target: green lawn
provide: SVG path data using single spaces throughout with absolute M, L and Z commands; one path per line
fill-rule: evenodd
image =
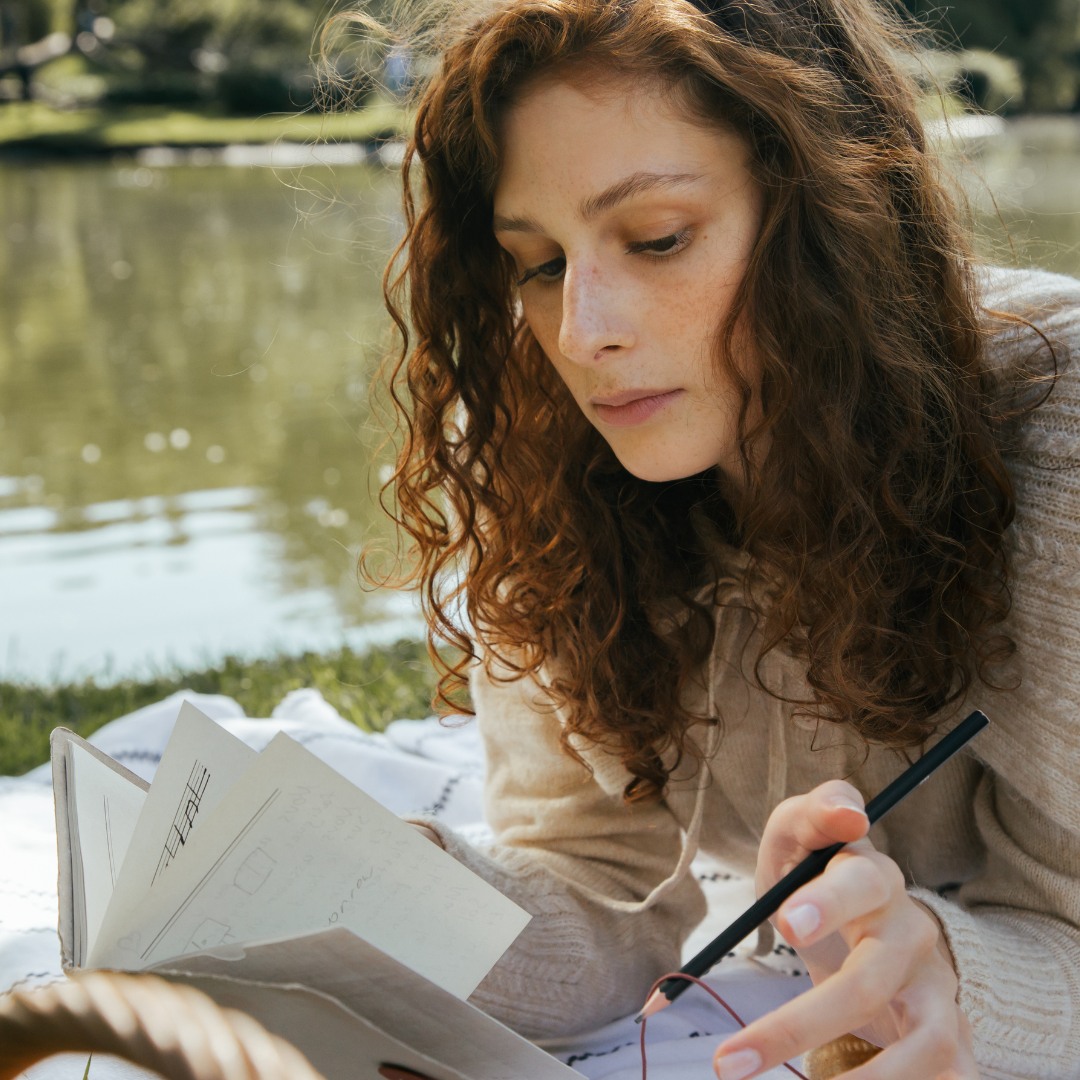
M 255 117 L 242 117 L 184 110 L 165 106 L 93 107 L 62 111 L 34 101 L 0 103 L 0 149 L 22 148 L 42 151 L 111 152 L 158 145 L 185 147 L 226 145 L 240 143 L 369 141 L 389 137 L 404 130 L 407 115 L 399 105 L 379 101 L 353 112 L 286 114 Z
M 48 759 L 48 735 L 56 725 L 71 728 L 84 736 L 117 717 L 183 689 L 232 696 L 250 716 L 266 716 L 289 690 L 314 686 L 345 717 L 365 730 L 380 730 L 392 719 L 429 716 L 435 681 L 434 668 L 422 643 L 404 641 L 360 654 L 344 648 L 334 653 L 249 661 L 229 658 L 205 670 L 168 672 L 156 677 L 101 686 L 94 680 L 50 687 L 0 681 L 0 775 L 18 775 Z

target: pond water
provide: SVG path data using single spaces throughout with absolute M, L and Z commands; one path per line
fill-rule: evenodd
M 48 680 L 129 675 L 177 664 L 212 662 L 226 653 L 253 655 L 382 640 L 420 632 L 415 606 L 408 596 L 360 589 L 355 564 L 362 545 L 391 540 L 391 532 L 373 497 L 388 456 L 378 452 L 383 430 L 369 402 L 369 389 L 388 337 L 380 292 L 381 270 L 400 232 L 398 174 L 378 166 L 278 170 L 217 165 L 164 167 L 130 162 L 0 166 L 0 678 Z M 1080 123 L 1065 121 L 1024 121 L 965 145 L 967 185 L 994 258 L 1080 273 Z

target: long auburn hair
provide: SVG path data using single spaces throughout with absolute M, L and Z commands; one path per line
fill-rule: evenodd
M 758 621 L 758 657 L 781 644 L 805 659 L 812 698 L 795 706 L 852 728 L 868 741 L 904 747 L 925 741 L 941 711 L 1010 654 L 1011 642 L 995 628 L 1010 607 L 1003 537 L 1015 507 L 1002 453 L 1003 425 L 1024 409 L 984 359 L 985 331 L 964 230 L 927 149 L 914 83 L 897 59 L 908 47 L 907 30 L 872 0 L 720 0 L 711 16 L 687 0 L 501 0 L 453 35 L 421 97 L 403 168 L 406 235 L 386 280 L 387 302 L 402 339 L 390 379 L 404 440 L 391 482 L 391 512 L 412 543 L 405 582 L 420 586 L 433 644 L 453 645 L 439 688 L 444 703 L 456 697 L 473 660 L 498 661 L 501 678 L 539 677 L 563 712 L 563 744 L 570 753 L 577 737 L 617 753 L 631 774 L 627 799 L 660 797 L 693 719 L 681 703 L 682 689 L 713 648 L 714 616 L 710 586 L 723 576 L 726 545 L 742 548 L 748 561 L 741 600 Z M 628 474 L 570 398 L 519 314 L 511 264 L 492 236 L 492 196 L 500 165 L 499 119 L 532 78 L 561 71 L 645 78 L 676 95 L 691 119 L 735 129 L 751 146 L 753 172 L 766 193 L 763 223 L 734 304 L 716 334 L 715 361 L 744 395 L 739 428 L 745 494 L 733 497 L 711 473 L 659 485 Z M 736 322 L 761 367 L 759 410 L 731 355 Z M 663 627 L 656 616 L 674 603 L 684 614 Z

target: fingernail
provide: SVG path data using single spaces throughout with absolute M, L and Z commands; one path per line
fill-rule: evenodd
M 784 913 L 784 917 L 798 941 L 802 941 L 809 937 L 821 924 L 821 914 L 814 904 L 802 904 Z
M 716 1059 L 716 1072 L 719 1080 L 744 1080 L 759 1071 L 762 1066 L 762 1057 L 756 1050 L 746 1049 Z
M 865 815 L 865 807 L 856 801 L 851 797 L 843 795 L 835 796 L 829 801 L 834 808 L 839 808 L 853 810 L 861 814 Z

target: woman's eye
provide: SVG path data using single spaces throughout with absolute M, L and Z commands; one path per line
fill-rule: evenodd
M 627 245 L 627 250 L 631 253 L 636 254 L 641 253 L 661 256 L 673 254 L 686 246 L 690 237 L 690 229 L 684 229 L 670 235 L 651 240 L 634 242 Z
M 565 257 L 560 256 L 526 270 L 524 274 L 515 284 L 519 289 L 534 278 L 547 282 L 555 281 L 561 276 L 565 268 Z
M 659 258 L 668 257 L 682 250 L 689 242 L 692 231 L 688 228 L 660 238 L 628 243 L 626 249 L 629 254 L 642 254 Z M 516 283 L 518 289 L 534 279 L 544 283 L 552 283 L 560 279 L 565 271 L 566 261 L 565 256 L 559 256 L 543 263 L 527 269 Z

